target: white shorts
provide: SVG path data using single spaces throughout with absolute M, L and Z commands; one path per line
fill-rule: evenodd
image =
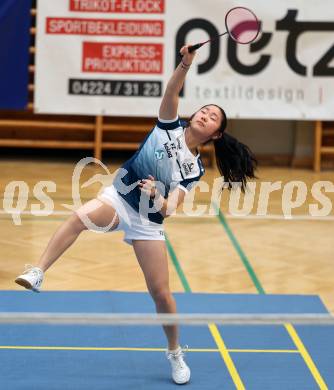
M 132 246 L 132 240 L 159 240 L 164 241 L 165 239 L 163 225 L 155 223 L 142 216 L 127 203 L 118 193 L 114 186 L 109 186 L 104 189 L 101 195 L 98 196 L 98 199 L 112 206 L 116 210 L 119 220 L 118 226 L 112 231 L 124 231 L 124 241 Z

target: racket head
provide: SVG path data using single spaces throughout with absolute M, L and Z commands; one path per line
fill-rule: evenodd
M 226 29 L 230 37 L 236 42 L 240 44 L 248 44 L 253 42 L 258 36 L 261 28 L 261 24 L 254 12 L 247 8 L 238 6 L 233 8 L 229 10 L 225 17 L 225 23 Z

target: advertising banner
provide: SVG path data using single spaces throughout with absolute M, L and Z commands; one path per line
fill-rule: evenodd
M 230 9 L 240 4 L 234 0 L 97 0 L 44 0 L 38 2 L 38 24 L 36 64 L 36 89 L 35 102 L 36 112 L 43 113 L 137 116 L 156 116 L 164 89 L 179 60 L 178 51 L 185 43 L 193 44 L 217 37 L 225 31 L 225 16 Z M 334 120 L 334 8 L 331 0 L 314 1 L 294 0 L 272 1 L 270 5 L 262 0 L 246 0 L 241 4 L 253 10 L 261 22 L 262 29 L 256 41 L 249 45 L 239 45 L 227 36 L 201 47 L 188 74 L 180 100 L 179 115 L 188 116 L 204 104 L 215 103 L 223 107 L 230 118 L 284 119 L 309 120 Z

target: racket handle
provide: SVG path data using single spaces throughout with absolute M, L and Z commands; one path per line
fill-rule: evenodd
M 199 43 L 197 44 L 196 44 L 192 46 L 191 45 L 188 49 L 189 53 L 191 53 L 195 51 L 204 45 L 202 44 L 204 43 Z
M 204 45 L 204 43 L 199 43 L 192 46 L 189 46 L 188 49 L 189 53 L 191 53 L 195 51 Z M 180 52 L 178 57 L 183 58 L 183 56 Z

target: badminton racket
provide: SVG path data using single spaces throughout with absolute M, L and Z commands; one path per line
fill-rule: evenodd
M 225 23 L 226 31 L 218 36 L 214 38 L 188 47 L 188 51 L 191 53 L 198 49 L 207 43 L 214 41 L 227 34 L 236 42 L 240 44 L 249 44 L 253 42 L 258 36 L 260 31 L 261 26 L 260 22 L 254 12 L 247 8 L 243 7 L 235 7 L 228 11 L 225 17 Z

